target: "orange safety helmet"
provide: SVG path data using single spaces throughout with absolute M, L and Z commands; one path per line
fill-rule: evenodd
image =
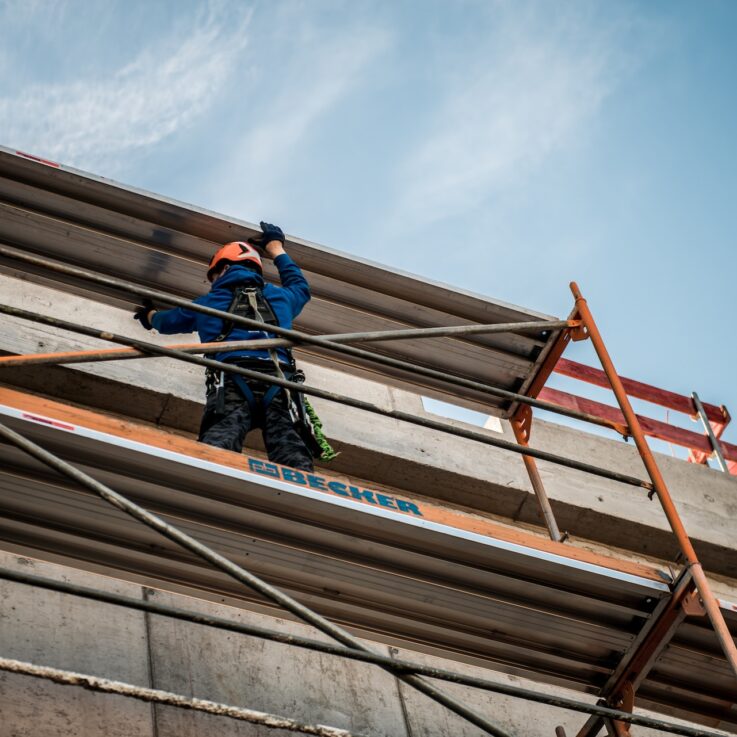
M 214 255 L 210 262 L 207 274 L 208 281 L 213 282 L 213 274 L 223 263 L 234 264 L 242 262 L 249 262 L 254 263 L 258 268 L 260 274 L 262 271 L 262 261 L 258 252 L 253 246 L 246 242 L 230 242 L 221 247 Z

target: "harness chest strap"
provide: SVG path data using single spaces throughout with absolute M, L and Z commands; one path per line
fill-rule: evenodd
M 279 325 L 278 320 L 268 300 L 263 297 L 262 290 L 254 287 L 236 287 L 230 304 L 226 311 L 231 314 L 243 317 L 250 317 L 268 325 Z M 235 324 L 233 320 L 225 320 L 221 332 L 216 338 L 214 342 L 224 342 L 233 331 Z
M 275 314 L 269 302 L 263 295 L 262 290 L 255 287 L 236 287 L 230 304 L 227 310 L 230 314 L 249 317 L 263 323 L 266 327 L 279 324 Z M 248 403 L 253 413 L 257 412 L 260 408 L 250 387 L 245 379 L 237 375 L 232 375 L 232 379 Z M 216 410 L 223 414 L 225 406 L 224 377 L 225 372 L 221 371 L 213 382 L 217 390 Z M 215 338 L 215 342 L 224 342 L 232 332 L 235 326 L 234 320 L 223 321 L 221 333 Z M 265 409 L 282 388 L 276 385 L 271 385 L 263 397 L 261 406 Z M 269 354 L 275 367 L 276 375 L 282 379 L 286 378 L 281 368 L 276 350 L 270 349 Z M 290 414 L 295 422 L 298 418 L 298 414 L 288 390 L 284 389 Z M 291 351 L 287 351 L 292 362 Z
M 265 410 L 281 388 L 284 391 L 290 416 L 293 422 L 299 421 L 299 417 L 290 390 L 273 384 L 264 395 L 263 404 Z M 257 320 L 266 324 L 266 321 L 262 315 L 259 306 L 256 290 L 250 289 L 245 290 L 249 304 Z M 275 367 L 276 375 L 281 379 L 285 380 L 285 376 L 280 365 L 276 349 L 269 349 L 269 354 Z M 270 304 L 262 297 L 262 301 L 266 303 L 271 311 Z

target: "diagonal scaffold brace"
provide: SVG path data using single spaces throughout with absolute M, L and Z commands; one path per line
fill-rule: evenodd
M 650 449 L 638 418 L 632 407 L 622 381 L 617 372 L 586 300 L 575 282 L 571 282 L 570 287 L 575 300 L 576 309 L 600 362 L 626 421 L 628 433 L 634 440 L 653 487 L 653 492 L 658 498 L 678 545 L 699 602 L 709 619 L 717 639 L 733 675 L 737 678 L 737 647 L 714 595 L 702 566 L 672 498 L 664 478 Z M 607 697 L 607 704 L 619 703 L 629 687 L 632 705 L 635 697 L 633 682 L 637 678 L 639 668 L 631 664 L 618 675 L 621 688 L 615 688 Z M 591 717 L 578 733 L 577 737 L 595 737 L 607 720 Z M 611 727 L 616 735 L 629 735 L 628 728 L 614 720 Z M 655 648 L 667 644 L 665 629 L 651 645 Z
M 681 552 L 690 569 L 695 585 L 730 667 L 737 679 L 737 647 L 720 610 L 719 604 L 711 589 L 695 550 L 673 501 L 666 483 L 653 454 L 649 447 L 638 418 L 632 407 L 623 384 L 616 370 L 588 305 L 577 284 L 572 281 L 571 290 L 575 299 L 577 309 L 604 370 L 609 380 L 616 399 L 625 418 L 631 435 L 639 452 L 657 496 L 678 543 Z
M 342 628 L 265 581 L 134 502 L 8 427 L 0 422 L 0 437 L 44 464 L 96 494 L 105 501 L 222 571 L 240 583 L 252 589 L 345 646 L 363 652 L 374 652 L 360 640 Z M 456 699 L 417 676 L 385 664 L 379 664 L 382 668 L 494 737 L 513 737 L 510 733 Z

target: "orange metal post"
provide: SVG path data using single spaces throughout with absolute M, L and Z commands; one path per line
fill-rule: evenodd
M 561 534 L 536 464 L 535 459 L 529 456 L 523 455 L 522 458 L 526 468 L 531 484 L 536 495 L 539 506 L 544 518 L 551 540 L 558 542 L 562 542 L 564 538 Z M 510 421 L 517 441 L 520 445 L 527 445 L 529 433 L 525 431 L 524 421 L 515 417 Z M 531 411 L 528 416 L 531 423 Z
M 630 433 L 641 456 L 656 493 L 683 555 L 690 567 L 691 573 L 702 602 L 726 657 L 737 678 L 737 648 L 720 610 L 719 604 L 712 592 L 705 574 L 653 455 L 648 445 L 638 419 L 630 403 L 626 392 L 612 362 L 589 308 L 576 283 L 572 282 L 570 286 L 575 299 L 579 317 L 583 322 L 629 427 Z
M 573 335 L 573 330 L 582 328 L 575 309 L 568 318 L 569 325 L 562 329 L 551 349 L 541 365 L 532 382 L 525 392 L 528 396 L 536 398 L 550 376 Z M 563 542 L 567 536 L 561 535 L 541 477 L 535 459 L 523 454 L 522 458 L 544 519 L 551 539 L 557 542 Z M 532 423 L 532 408 L 528 405 L 518 405 L 509 420 L 518 443 L 527 446 L 530 438 Z

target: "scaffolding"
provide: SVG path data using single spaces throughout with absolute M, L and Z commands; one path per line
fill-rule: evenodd
M 687 617 L 708 617 L 724 657 L 718 660 L 716 682 L 737 678 L 737 652 L 730 627 L 737 632 L 737 618 L 725 619 L 725 612 L 713 593 L 645 437 L 654 434 L 632 410 L 627 390 L 632 385 L 618 376 L 585 299 L 576 285 L 571 285 L 575 305 L 566 321 L 527 315 L 507 305 L 477 306 L 473 318 L 438 306 L 454 297 L 444 291 L 434 304 L 422 304 L 422 324 L 430 324 L 441 316 L 454 315 L 467 324 L 395 329 L 391 320 L 373 317 L 368 331 L 357 309 L 346 324 L 354 330 L 340 333 L 323 331 L 318 318 L 303 331 L 269 327 L 277 338 L 248 342 L 248 348 L 290 346 L 312 351 L 310 355 L 338 361 L 393 384 L 436 393 L 469 406 L 478 403 L 511 421 L 516 442 L 303 384 L 297 384 L 207 357 L 244 348 L 243 343 L 157 345 L 86 325 L 2 304 L 1 314 L 117 344 L 116 349 L 0 356 L 0 368 L 47 366 L 162 357 L 242 375 L 370 413 L 492 446 L 522 457 L 551 541 L 564 541 L 536 464 L 540 460 L 627 485 L 658 498 L 680 551 L 677 573 L 666 583 L 642 591 L 657 591 L 643 624 L 601 686 L 595 704 L 383 656 L 338 625 L 203 542 L 70 463 L 12 427 L 13 419 L 0 425 L 3 440 L 195 556 L 335 640 L 332 644 L 12 571 L 0 571 L 2 579 L 365 662 L 389 672 L 491 735 L 510 733 L 429 681 L 446 681 L 579 712 L 588 717 L 576 737 L 592 737 L 603 729 L 620 736 L 633 724 L 689 736 L 715 737 L 715 732 L 633 713 L 636 694 Z M 231 240 L 249 229 L 167 201 L 155 221 L 149 195 L 122 188 L 54 164 L 0 149 L 0 265 L 47 280 L 55 273 L 67 286 L 89 294 L 107 294 L 120 304 L 129 304 L 131 296 L 149 298 L 158 304 L 183 307 L 259 330 L 262 324 L 192 303 L 185 295 L 195 287 L 191 275 L 201 269 L 204 241 Z M 648 474 L 644 479 L 530 447 L 533 408 L 609 429 L 634 442 Z M 0 657 L 0 669 L 103 692 L 200 711 L 271 727 L 327 737 L 350 737 L 346 730 L 300 722 L 281 716 Z M 550 391 L 545 384 L 570 342 L 590 340 L 603 367 L 598 380 L 614 392 L 620 412 L 607 412 L 595 403 L 578 403 Z M 134 240 L 155 260 L 157 246 L 174 244 L 187 262 L 187 289 L 174 288 L 174 275 L 169 275 L 168 289 L 150 288 L 141 275 L 113 276 L 101 267 L 98 235 L 120 252 L 121 264 L 129 258 Z M 695 461 L 704 462 L 708 450 L 725 451 L 720 466 L 734 461 L 737 450 L 718 440 L 729 416 L 717 414 L 694 395 L 693 403 L 706 427 L 708 444 L 693 445 Z M 420 361 L 421 347 L 441 338 L 471 338 L 481 341 L 467 357 L 473 368 L 466 371 L 461 351 L 442 364 Z M 392 280 L 391 307 L 395 314 L 416 296 L 416 283 L 383 273 L 374 278 Z M 325 283 L 324 274 L 339 274 L 347 265 L 331 254 L 317 281 L 329 300 L 341 291 Z M 84 257 L 60 258 L 64 238 L 85 250 L 91 270 L 77 265 Z M 498 350 L 490 377 L 480 380 L 490 347 Z M 23 234 L 32 227 L 44 245 L 35 248 Z M 187 218 L 194 223 L 185 235 L 175 229 Z M 401 304 L 395 294 L 407 288 L 408 298 Z M 405 350 L 391 352 L 385 347 L 399 342 Z M 720 713 L 736 722 L 728 704 Z M 452 544 L 469 542 L 453 537 Z M 38 254 L 52 252 L 57 259 Z
M 702 606 L 712 625 L 733 673 L 737 678 L 737 648 L 701 566 L 590 311 L 577 285 L 571 285 L 576 304 L 568 320 L 520 324 L 484 325 L 379 333 L 317 336 L 275 326 L 272 331 L 280 337 L 268 345 L 299 345 L 306 343 L 407 371 L 414 371 L 518 403 L 512 421 L 518 443 L 441 423 L 306 385 L 302 385 L 195 354 L 211 352 L 212 346 L 165 347 L 0 304 L 1 313 L 127 346 L 125 354 L 119 350 L 37 356 L 11 356 L 0 359 L 0 365 L 59 364 L 127 357 L 163 356 L 268 382 L 340 404 L 482 442 L 522 455 L 552 539 L 560 540 L 561 536 L 535 464 L 540 459 L 648 490 L 658 497 L 679 546 L 684 566 L 671 592 L 614 671 L 600 694 L 600 704 L 595 706 L 564 697 L 551 697 L 528 690 L 383 657 L 371 651 L 353 635 L 147 510 L 1 423 L 0 435 L 4 439 L 240 582 L 336 640 L 340 645 L 330 647 L 290 636 L 291 643 L 376 664 L 492 735 L 508 735 L 505 730 L 426 681 L 425 677 L 455 682 L 575 710 L 591 715 L 577 737 L 593 736 L 603 727 L 625 735 L 631 723 L 686 735 L 705 735 L 714 733 L 632 714 L 637 688 L 687 612 Z M 448 375 L 438 376 L 434 370 L 356 348 L 349 343 L 360 342 L 517 330 L 543 331 L 557 329 L 561 332 L 526 395 Z M 634 439 L 650 481 L 622 474 L 529 447 L 533 406 L 607 427 Z M 626 426 L 535 398 L 569 341 L 588 339 L 592 342 L 625 419 Z M 80 683 L 87 688 L 195 709 L 311 734 L 348 734 L 341 730 L 329 732 L 319 725 L 307 725 L 226 705 L 190 700 L 174 695 L 15 661 L 0 660 L 0 669 L 47 678 L 60 683 Z M 169 305 L 179 305 L 256 329 L 260 323 L 201 306 L 175 296 L 0 245 L 1 255 L 125 291 Z M 161 607 L 157 613 L 226 628 L 275 639 L 281 635 L 211 619 L 204 623 L 199 615 Z M 132 607 L 155 606 L 66 585 L 65 592 Z M 35 577 L 22 577 L 6 571 L 1 577 L 62 591 L 57 583 Z M 240 348 L 241 344 L 217 345 L 218 353 Z

